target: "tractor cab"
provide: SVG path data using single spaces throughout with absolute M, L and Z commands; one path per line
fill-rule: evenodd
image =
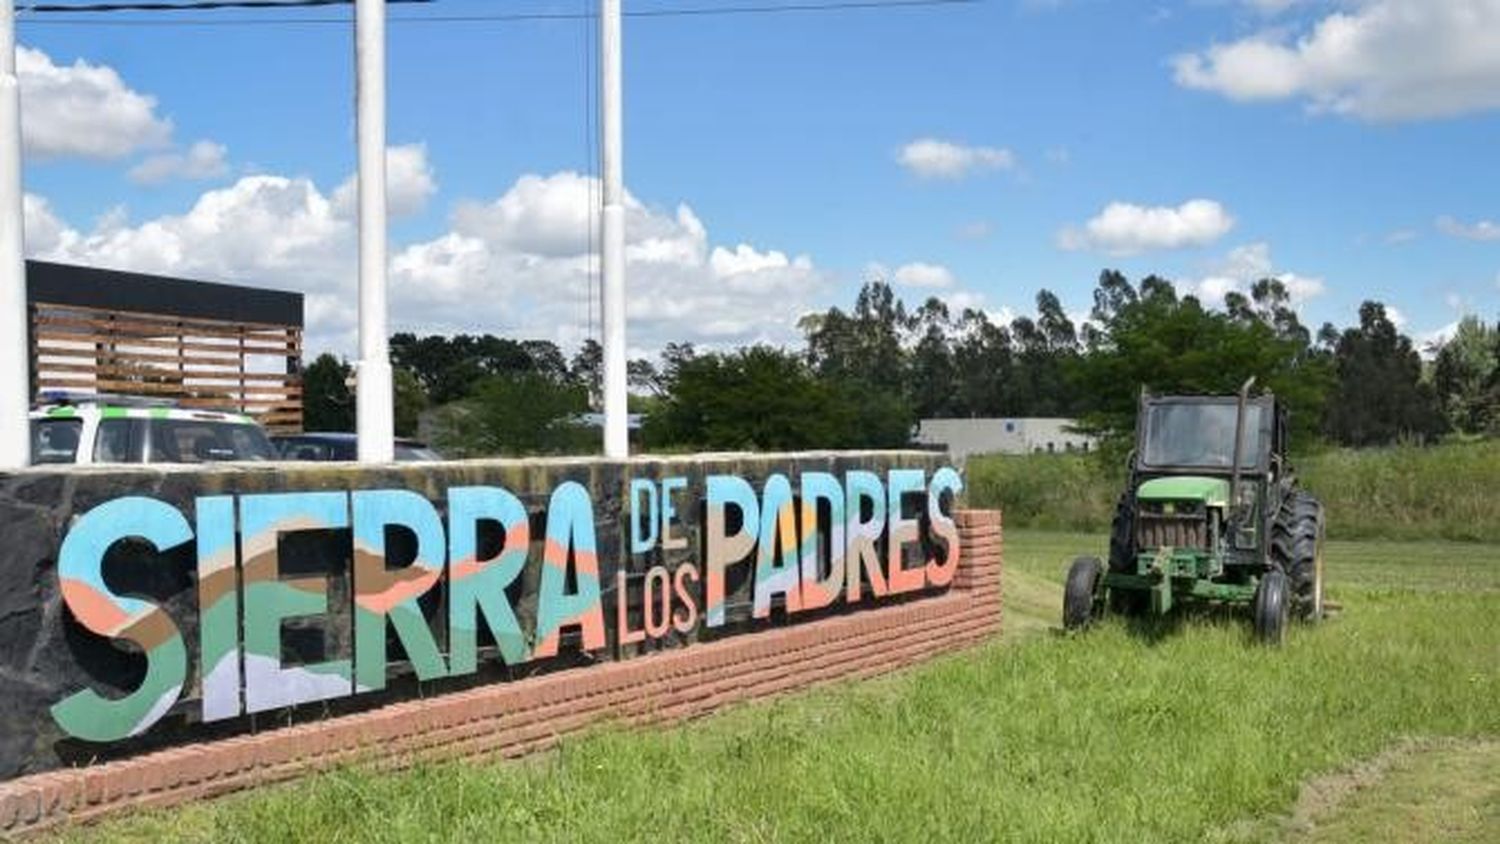
M 1285 413 L 1270 393 L 1257 397 L 1246 397 L 1243 424 L 1239 419 L 1239 397 L 1229 396 L 1157 397 L 1143 396 L 1137 434 L 1137 464 L 1144 469 L 1165 474 L 1228 474 L 1233 470 L 1235 459 L 1235 431 L 1240 430 L 1240 469 L 1245 473 L 1268 474 L 1274 456 L 1285 452 Z
M 1254 397 L 1161 397 L 1143 396 L 1137 429 L 1137 451 L 1127 495 L 1134 490 L 1134 557 L 1151 556 L 1151 563 L 1168 564 L 1170 557 L 1178 557 L 1177 569 L 1212 577 L 1222 576 L 1227 565 L 1263 566 L 1262 548 L 1269 490 L 1284 472 L 1285 413 L 1270 394 Z
M 1321 613 L 1322 507 L 1297 484 L 1286 458 L 1288 416 L 1272 394 L 1251 395 L 1253 378 L 1234 396 L 1141 396 L 1135 449 L 1113 524 L 1107 570 L 1093 557 L 1074 562 L 1079 581 L 1065 623 L 1072 628 L 1094 615 L 1094 605 L 1126 614 L 1165 613 L 1181 602 L 1202 601 L 1254 604 L 1258 629 L 1265 638 L 1279 640 L 1285 616 L 1315 617 Z

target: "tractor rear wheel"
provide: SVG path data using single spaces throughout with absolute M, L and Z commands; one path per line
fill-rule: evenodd
M 1068 573 L 1065 588 L 1063 612 L 1064 629 L 1073 630 L 1085 628 L 1095 619 L 1095 597 L 1097 588 L 1103 569 L 1101 562 L 1095 557 L 1079 557 L 1072 564 Z
M 1253 605 L 1254 629 L 1257 640 L 1266 645 L 1280 645 L 1283 641 L 1289 615 L 1289 582 L 1287 576 L 1279 569 L 1272 569 L 1265 574 L 1256 589 Z
M 1108 564 L 1109 572 L 1135 574 L 1135 559 L 1134 540 L 1136 503 L 1132 492 L 1128 490 L 1121 495 L 1112 521 Z M 1149 594 L 1139 591 L 1110 589 L 1108 601 L 1110 612 L 1128 616 L 1142 615 L 1149 607 Z
M 1322 504 L 1307 491 L 1298 489 L 1290 492 L 1285 498 L 1272 526 L 1271 547 L 1272 562 L 1284 572 L 1288 580 L 1290 613 L 1295 619 L 1316 620 L 1321 616 L 1323 583 L 1322 562 L 1324 528 Z

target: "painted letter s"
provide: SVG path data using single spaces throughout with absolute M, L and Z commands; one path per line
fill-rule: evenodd
M 97 506 L 80 517 L 64 539 L 59 554 L 58 573 L 63 600 L 76 620 L 89 631 L 113 639 L 125 639 L 138 645 L 147 659 L 146 673 L 138 688 L 121 699 L 107 698 L 88 688 L 77 692 L 51 707 L 52 717 L 65 732 L 77 738 L 97 742 L 112 742 L 142 733 L 158 721 L 179 698 L 186 677 L 188 653 L 176 622 L 159 606 L 148 601 L 113 594 L 103 580 L 103 558 L 110 547 L 123 538 L 140 537 L 162 552 L 194 539 L 190 524 L 174 506 L 146 497 L 122 497 Z

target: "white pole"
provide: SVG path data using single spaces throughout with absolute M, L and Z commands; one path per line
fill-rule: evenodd
M 604 453 L 609 458 L 623 459 L 629 454 L 625 322 L 625 237 L 623 169 L 621 0 L 600 0 L 602 174 L 603 186 L 602 232 L 604 393 Z
M 28 417 L 31 396 L 28 339 L 28 316 L 24 254 L 24 220 L 21 160 L 20 92 L 16 69 L 14 0 L 0 0 L 0 468 L 20 468 L 30 463 Z
M 394 436 L 392 371 L 389 359 L 387 299 L 386 131 L 385 0 L 356 0 L 356 118 L 358 142 L 359 338 L 360 355 L 357 368 L 356 397 L 358 458 L 361 463 L 386 463 L 394 460 Z

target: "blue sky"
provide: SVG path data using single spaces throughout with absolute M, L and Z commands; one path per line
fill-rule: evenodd
M 795 318 L 810 308 L 849 303 L 863 278 L 881 273 L 911 302 L 932 294 L 1004 315 L 1029 311 L 1037 288 L 1048 287 L 1080 313 L 1102 267 L 1165 275 L 1211 298 L 1263 274 L 1286 277 L 1308 322 L 1348 324 L 1366 297 L 1395 306 L 1413 337 L 1428 338 L 1466 313 L 1500 317 L 1500 8 L 1497 0 L 1231 0 L 1166 3 L 994 0 L 966 5 L 814 13 L 637 18 L 626 20 L 626 178 L 632 196 L 632 344 L 643 353 L 673 338 L 703 342 L 796 341 Z M 315 345 L 352 352 L 352 225 L 336 194 L 353 169 L 352 34 L 345 25 L 109 26 L 46 23 L 21 21 L 20 43 L 41 53 L 22 63 L 28 142 L 29 248 L 42 256 L 305 290 Z M 399 23 L 396 18 L 449 14 L 584 10 L 586 0 L 440 0 L 429 8 L 391 8 L 389 143 L 404 147 L 405 177 L 393 173 L 393 322 L 397 327 L 529 334 L 572 344 L 588 334 L 588 181 L 567 176 L 590 172 L 587 22 Z M 340 11 L 177 14 L 195 20 L 330 18 Z M 60 120 L 98 143 L 32 137 Z M 627 10 L 713 6 L 712 2 L 626 0 Z M 26 67 L 53 84 L 26 89 Z

